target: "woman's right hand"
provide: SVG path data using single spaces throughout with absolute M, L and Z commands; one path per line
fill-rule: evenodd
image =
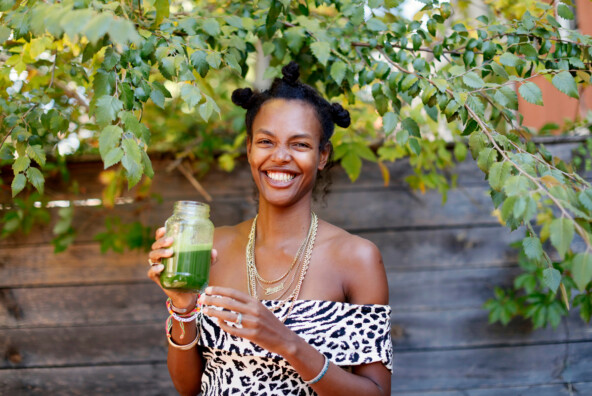
M 165 237 L 165 228 L 162 227 L 156 230 L 155 236 L 156 240 L 153 244 L 149 256 L 150 261 L 154 263 L 159 263 L 151 266 L 148 272 L 148 277 L 154 281 L 164 292 L 170 298 L 173 305 L 178 308 L 183 309 L 187 308 L 191 309 L 195 306 L 197 298 L 197 293 L 193 292 L 181 291 L 170 289 L 164 289 L 160 283 L 160 274 L 164 269 L 164 265 L 160 263 L 163 258 L 173 257 L 173 251 L 171 247 L 173 243 L 173 237 Z M 214 263 L 217 255 L 216 251 L 212 248 L 212 253 L 211 262 Z

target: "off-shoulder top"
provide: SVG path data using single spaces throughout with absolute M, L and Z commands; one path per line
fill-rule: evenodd
M 286 320 L 285 325 L 330 359 L 333 364 L 346 367 L 375 362 L 382 362 L 392 372 L 392 345 L 390 333 L 390 322 L 391 308 L 387 305 L 359 305 L 339 302 L 315 300 L 296 300 L 292 311 Z M 245 339 L 233 336 L 222 330 L 215 321 L 205 315 L 200 321 L 201 332 L 200 345 L 205 364 L 202 380 L 202 396 L 238 395 L 253 396 L 280 395 L 315 395 L 315 393 L 285 359 Z M 288 310 L 288 303 L 273 313 L 278 317 L 283 318 Z M 267 309 L 276 306 L 280 302 L 272 300 L 262 300 Z

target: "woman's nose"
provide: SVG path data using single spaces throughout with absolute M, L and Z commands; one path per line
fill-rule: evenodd
M 287 162 L 290 160 L 291 156 L 289 152 L 285 147 L 281 146 L 277 146 L 272 155 L 272 160 L 273 160 L 277 162 Z

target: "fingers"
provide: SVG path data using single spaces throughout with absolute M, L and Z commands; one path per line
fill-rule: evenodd
M 215 295 L 229 297 L 232 299 L 239 301 L 243 303 L 247 303 L 253 301 L 253 298 L 248 294 L 237 290 L 232 288 L 217 286 L 210 286 L 205 289 L 205 295 L 211 295 L 209 296 Z
M 214 306 L 222 308 L 231 311 L 237 311 L 239 312 L 247 310 L 246 304 L 232 298 L 221 296 L 214 296 L 203 294 L 199 298 L 198 302 L 204 305 L 208 306 Z
M 172 237 L 162 237 L 158 239 L 152 244 L 152 250 L 154 250 L 168 247 L 172 245 L 174 240 Z
M 203 313 L 211 317 L 215 317 L 221 320 L 221 321 L 225 321 L 234 323 L 238 323 L 238 317 L 239 313 L 234 311 L 229 311 L 221 310 L 209 307 L 205 307 Z M 243 314 L 242 317 L 241 324 L 244 324 L 247 316 Z
M 166 229 L 165 227 L 161 227 L 157 229 L 155 233 L 155 239 L 160 239 L 165 235 Z
M 152 250 L 148 255 L 149 259 L 153 261 L 154 262 L 158 262 L 163 258 L 173 257 L 173 249 L 168 248 L 170 249 L 164 249 Z
M 216 249 L 212 249 L 211 252 L 211 265 L 215 265 L 217 261 L 218 257 L 218 253 Z
M 164 264 L 158 264 L 150 267 L 147 274 L 149 278 L 160 285 L 160 278 L 159 280 L 160 274 L 164 268 Z

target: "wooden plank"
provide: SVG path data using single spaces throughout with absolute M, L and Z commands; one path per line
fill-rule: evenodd
M 530 396 L 561 396 L 588 395 L 592 394 L 592 382 L 579 382 L 577 383 L 556 384 L 546 385 L 548 384 L 525 386 L 505 387 L 466 389 L 443 391 L 393 392 L 390 395 L 397 396 L 489 396 L 509 395 Z
M 583 343 L 536 345 L 495 348 L 486 348 L 453 350 L 400 352 L 394 355 L 394 374 L 392 380 L 392 392 L 417 392 L 461 389 L 540 385 L 545 384 L 561 384 L 565 381 L 574 382 L 592 382 L 591 362 L 592 342 L 581 342 Z
M 44 285 L 93 284 L 111 282 L 145 281 L 148 267 L 146 252 L 133 251 L 122 254 L 111 252 L 101 254 L 99 245 L 95 243 L 73 245 L 68 251 L 61 254 L 55 255 L 51 246 L 3 248 L 0 260 L 0 287 L 11 287 L 19 285 Z
M 44 328 L 8 329 L 3 330 L 0 336 L 0 346 L 2 354 L 5 358 L 0 362 L 0 369 L 28 367 L 39 367 L 143 363 L 153 361 L 166 361 L 166 351 L 167 345 L 164 320 L 160 323 L 115 325 L 97 326 L 75 326 Z
M 53 287 L 43 287 L 0 289 L 0 324 L 0 328 L 20 328 L 97 325 L 122 325 L 132 323 L 163 323 L 167 316 L 165 305 L 166 297 L 155 283 L 147 280 L 143 283 L 138 283 Z
M 133 395 L 152 396 L 173 395 L 177 394 L 170 379 L 165 362 L 152 362 L 147 364 L 78 367 L 56 368 L 44 368 L 0 370 L 0 390 L 2 394 L 7 396 L 70 395 Z
M 412 312 L 420 310 L 451 310 L 471 308 L 480 308 L 485 301 L 493 296 L 494 286 L 512 286 L 514 277 L 522 271 L 514 266 L 509 268 L 485 268 L 433 270 L 427 271 L 392 271 L 387 273 L 389 288 L 389 300 L 394 312 Z
M 481 308 L 463 309 L 408 312 L 394 312 L 392 319 L 392 334 L 395 351 L 406 351 L 416 349 L 469 348 L 489 346 L 506 346 L 556 342 L 592 340 L 592 332 L 589 324 L 583 322 L 579 316 L 579 310 L 572 310 L 557 329 L 550 327 L 534 330 L 530 321 L 520 318 L 513 319 L 506 327 L 498 323 L 488 324 L 488 312 Z

